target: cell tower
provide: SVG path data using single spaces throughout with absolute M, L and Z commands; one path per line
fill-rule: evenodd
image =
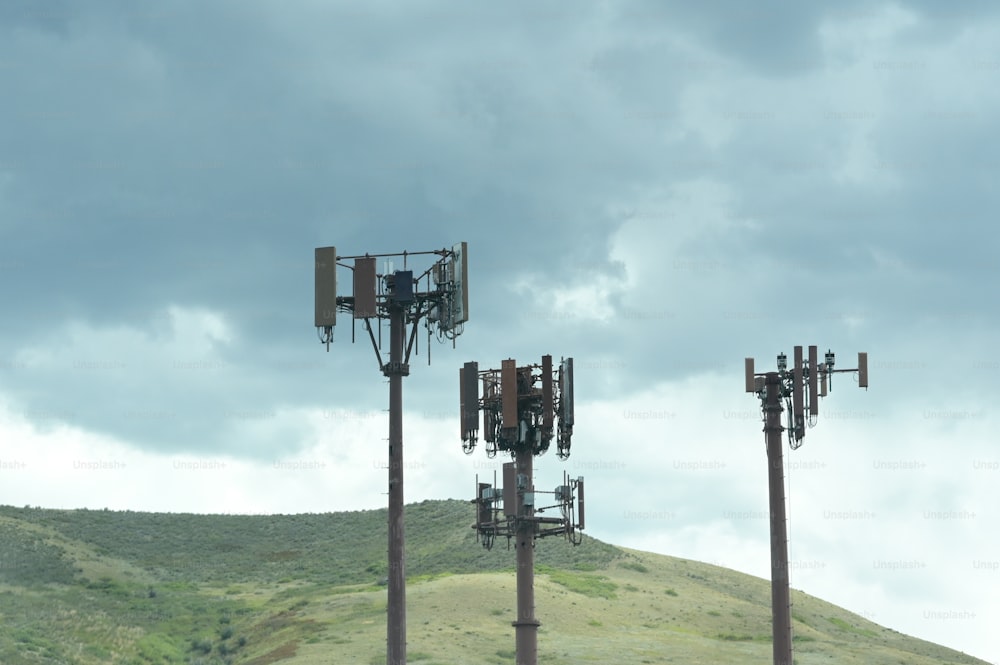
M 424 319 L 428 332 L 428 343 L 433 327 L 443 337 L 454 341 L 468 319 L 468 262 L 467 243 L 461 242 L 450 249 L 355 256 L 338 256 L 335 246 L 315 248 L 315 322 L 321 341 L 329 351 L 338 311 L 352 313 L 352 342 L 354 338 L 354 323 L 359 319 L 363 320 L 382 373 L 389 378 L 388 551 L 387 649 L 387 665 L 406 665 L 406 623 L 405 594 L 402 420 L 402 377 L 409 375 L 409 358 L 414 346 L 418 321 Z M 337 266 L 349 269 L 353 275 L 353 291 L 351 296 L 337 296 Z M 438 259 L 418 277 L 407 265 L 409 257 L 434 254 Z M 376 258 L 402 256 L 403 270 L 393 270 L 389 267 L 381 274 L 377 272 Z M 381 351 L 381 319 L 389 320 L 389 360 L 384 363 Z M 372 318 L 378 323 L 378 340 L 371 324 Z M 353 258 L 353 265 L 339 262 Z M 407 325 L 411 329 L 407 341 Z
M 787 431 L 790 448 L 794 450 L 801 446 L 807 424 L 813 426 L 818 415 L 819 399 L 832 390 L 832 374 L 843 372 L 857 373 L 859 387 L 868 388 L 867 353 L 858 352 L 858 368 L 834 370 L 835 358 L 833 351 L 826 352 L 823 364 L 818 361 L 817 346 L 808 346 L 808 364 L 803 362 L 803 346 L 794 346 L 794 367 L 789 371 L 786 354 L 782 353 L 777 356 L 777 372 L 754 373 L 754 358 L 745 358 L 745 390 L 761 399 L 768 464 L 769 483 L 772 613 L 773 665 L 792 665 L 792 634 L 788 569 L 787 533 L 782 444 L 782 431 Z M 788 411 L 787 427 L 781 425 L 781 412 Z M 807 409 L 809 418 L 804 417 Z
M 480 427 L 479 410 L 483 411 L 485 420 L 484 435 L 487 455 L 492 458 L 500 451 L 510 453 L 514 462 L 503 464 L 503 486 L 476 481 L 476 539 L 490 550 L 497 536 L 507 537 L 508 549 L 513 538 L 516 548 L 517 574 L 517 618 L 515 622 L 516 665 L 537 665 L 537 631 L 540 624 L 534 613 L 534 540 L 541 537 L 563 535 L 574 545 L 581 544 L 584 525 L 584 481 L 582 477 L 571 480 L 564 470 L 562 483 L 551 492 L 536 491 L 533 484 L 533 457 L 547 451 L 555 432 L 558 457 L 564 460 L 569 457 L 574 418 L 573 377 L 573 358 L 562 359 L 558 369 L 553 369 L 552 356 L 544 355 L 540 364 L 517 367 L 513 359 L 502 360 L 501 369 L 480 371 L 476 362 L 468 362 L 460 371 L 461 436 L 465 453 L 474 451 Z M 541 516 L 547 509 L 558 512 L 559 516 Z M 541 498 L 549 494 L 553 495 L 551 502 Z M 484 387 L 480 399 L 479 383 Z

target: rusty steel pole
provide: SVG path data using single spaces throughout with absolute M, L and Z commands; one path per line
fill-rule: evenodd
M 405 562 L 404 557 L 405 550 L 403 476 L 402 421 L 402 377 L 408 374 L 408 367 L 403 361 L 403 349 L 405 334 L 405 308 L 400 304 L 394 301 L 390 306 L 390 347 L 389 362 L 382 371 L 389 378 L 390 388 L 389 408 L 388 519 L 388 587 L 387 610 L 387 665 L 406 665 L 406 654 Z
M 765 379 L 765 398 L 764 402 L 766 443 L 769 475 L 770 527 L 773 660 L 773 665 L 792 665 L 792 653 L 786 512 L 784 488 L 783 454 L 782 447 L 783 443 L 781 419 L 782 408 L 780 399 L 782 385 L 779 373 L 769 372 Z
M 516 665 L 537 665 L 537 633 L 540 622 L 535 618 L 534 583 L 534 542 L 535 538 L 534 507 L 524 505 L 522 492 L 518 492 L 519 497 L 516 536 L 517 590 L 517 620 L 511 624 L 515 627 L 516 657 Z M 533 493 L 533 453 L 530 446 L 524 442 L 520 442 L 516 452 L 516 476 L 526 478 L 525 492 Z

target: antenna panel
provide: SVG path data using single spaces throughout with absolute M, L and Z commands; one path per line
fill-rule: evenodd
M 464 441 L 474 438 L 479 428 L 478 362 L 467 362 L 460 370 L 460 404 L 462 439 Z
M 518 387 L 516 361 L 512 359 L 502 360 L 501 371 L 501 389 L 502 409 L 501 420 L 503 429 L 518 428 Z
M 505 516 L 509 517 L 513 517 L 517 515 L 517 500 L 516 467 L 513 462 L 503 464 L 503 486 L 502 490 L 503 498 L 503 508 Z
M 584 479 L 582 476 L 578 478 L 576 490 L 577 492 L 577 511 L 578 521 L 577 528 L 582 530 L 585 528 L 584 505 Z
M 803 350 L 802 346 L 794 346 L 794 353 L 793 382 L 793 408 L 795 420 L 795 426 L 798 427 L 803 418 Z
M 405 303 L 413 302 L 414 298 L 413 287 L 413 270 L 404 270 L 402 271 L 396 271 L 394 275 L 393 286 L 393 298 L 396 302 Z
M 814 345 L 810 345 L 808 350 L 809 354 L 808 359 L 809 381 L 809 407 L 811 416 L 817 416 L 819 403 L 818 392 L 818 376 L 819 372 L 818 363 L 818 348 Z
M 330 247 L 315 248 L 315 327 L 327 327 L 336 326 L 336 247 Z
M 466 414 L 465 402 L 466 390 L 466 367 L 464 366 L 459 368 L 460 382 L 459 390 L 460 394 L 460 435 L 462 442 L 467 441 Z
M 355 319 L 373 317 L 377 315 L 376 304 L 376 259 L 372 257 L 355 258 L 353 281 L 354 311 L 353 315 Z
M 468 274 L 468 261 L 467 242 L 461 242 L 452 247 L 454 254 L 452 272 L 455 288 L 452 303 L 452 324 L 456 325 L 466 322 L 469 317 Z
M 573 377 L 573 358 L 562 359 L 560 371 L 560 428 L 569 428 L 573 426 L 574 422 L 574 400 Z
M 754 369 L 754 359 L 748 356 L 745 360 L 745 390 L 747 393 L 751 393 L 755 392 Z
M 858 352 L 859 387 L 868 389 L 868 365 L 867 352 Z
M 483 526 L 489 525 L 493 523 L 492 506 L 492 494 L 491 490 L 492 486 L 488 483 L 478 483 L 478 496 L 477 529 Z
M 553 412 L 553 392 L 552 369 L 552 359 L 551 355 L 542 355 L 542 389 L 543 415 L 542 426 L 544 430 L 551 431 L 554 419 Z

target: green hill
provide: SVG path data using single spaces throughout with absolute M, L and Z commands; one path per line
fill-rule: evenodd
M 49 663 L 147 663 L 232 664 L 385 663 L 386 511 L 262 516 L 198 515 L 0 507 L 0 662 L 9 665 Z M 538 541 L 536 595 L 541 663 L 693 663 L 770 661 L 770 588 L 767 581 L 708 564 L 619 548 L 588 538 L 579 548 L 557 538 Z M 407 507 L 407 591 L 408 661 L 417 665 L 513 663 L 514 554 L 500 540 L 491 552 L 477 545 L 470 525 L 474 518 L 469 502 L 428 501 Z M 796 663 L 932 664 L 985 662 L 882 627 L 821 600 L 793 591 Z

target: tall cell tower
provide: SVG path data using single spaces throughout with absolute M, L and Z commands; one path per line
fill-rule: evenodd
M 335 247 L 315 248 L 315 323 L 321 341 L 329 351 L 338 311 L 352 314 L 354 323 L 361 318 L 369 335 L 381 372 L 390 379 L 389 401 L 387 661 L 387 665 L 406 665 L 406 637 L 402 420 L 402 377 L 409 375 L 409 358 L 414 346 L 419 320 L 424 319 L 429 338 L 434 327 L 440 336 L 453 340 L 463 331 L 463 325 L 468 319 L 468 262 L 467 243 L 461 242 L 450 249 L 355 256 L 339 256 Z M 337 267 L 350 270 L 353 277 L 352 296 L 337 295 Z M 409 257 L 435 255 L 436 261 L 416 277 L 408 266 Z M 377 273 L 376 258 L 402 256 L 403 270 L 385 269 L 384 273 Z M 381 353 L 382 319 L 389 321 L 389 357 L 386 363 Z M 377 322 L 378 338 L 372 326 L 373 318 Z M 353 260 L 353 265 L 345 264 L 341 260 Z
M 840 372 L 857 373 L 859 387 L 868 388 L 867 353 L 858 353 L 858 368 L 834 370 L 835 356 L 831 350 L 825 354 L 824 362 L 820 363 L 816 346 L 809 346 L 807 365 L 803 360 L 803 346 L 795 346 L 792 370 L 788 369 L 787 357 L 783 352 L 777 356 L 777 372 L 754 373 L 754 358 L 745 358 L 745 391 L 755 393 L 761 401 L 768 463 L 772 581 L 772 629 L 774 665 L 792 665 L 792 633 L 789 590 L 787 533 L 782 444 L 782 431 L 787 431 L 790 449 L 798 449 L 802 444 L 806 425 L 813 426 L 818 415 L 819 397 L 825 397 L 832 388 L 832 374 Z M 787 426 L 781 426 L 781 411 L 788 411 Z
M 564 460 L 569 457 L 574 418 L 573 358 L 562 359 L 558 369 L 553 369 L 552 356 L 544 355 L 540 364 L 517 367 L 513 359 L 503 360 L 500 370 L 479 370 L 478 363 L 468 362 L 460 371 L 461 436 L 465 453 L 474 451 L 480 427 L 479 410 L 483 412 L 485 420 L 484 435 L 487 455 L 492 458 L 499 452 L 510 453 L 514 461 L 503 465 L 503 486 L 476 481 L 476 538 L 489 550 L 498 535 L 515 544 L 517 567 L 517 618 L 515 623 L 516 665 L 537 665 L 537 631 L 540 624 L 534 613 L 534 540 L 541 537 L 562 535 L 575 545 L 581 543 L 584 524 L 584 482 L 582 477 L 570 480 L 564 470 L 562 483 L 551 492 L 536 491 L 533 482 L 533 457 L 545 453 L 555 435 L 558 457 Z M 548 510 L 558 512 L 557 516 L 542 516 Z M 551 501 L 542 497 L 551 494 Z

